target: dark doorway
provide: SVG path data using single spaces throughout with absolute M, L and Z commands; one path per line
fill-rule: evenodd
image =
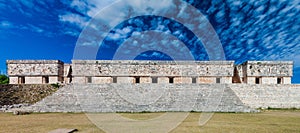
M 49 77 L 47 76 L 43 76 L 42 79 L 42 83 L 44 84 L 48 84 L 49 82 Z
M 20 76 L 19 78 L 18 76 L 18 84 L 25 84 L 25 77 L 24 76 Z
M 221 78 L 216 78 L 216 83 L 219 83 L 217 84 L 221 83 Z
M 117 83 L 117 77 L 112 77 L 113 79 L 113 83 Z
M 174 83 L 174 77 L 169 77 L 169 83 Z
M 255 83 L 257 84 L 261 84 L 261 78 L 257 77 L 255 79 Z
M 87 83 L 92 83 L 92 77 L 87 77 Z
M 152 77 L 152 83 L 158 83 L 158 77 Z
M 197 78 L 195 77 L 192 78 L 192 83 L 197 83 L 197 80 L 196 82 Z
M 277 84 L 282 84 L 283 82 L 281 81 L 283 81 L 281 77 L 277 78 Z
M 135 77 L 135 83 L 140 83 L 140 77 Z

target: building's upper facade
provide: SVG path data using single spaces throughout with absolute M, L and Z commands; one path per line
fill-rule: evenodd
M 220 78 L 218 82 L 223 83 L 232 83 L 231 79 L 233 75 L 234 61 L 173 61 L 150 61 L 122 60 L 124 61 L 116 60 L 73 60 L 72 63 L 73 76 L 74 78 L 74 83 L 110 83 L 114 82 L 125 83 L 152 83 L 153 80 L 158 80 L 153 82 L 164 83 L 190 83 L 194 82 L 203 83 L 215 83 L 216 77 Z
M 24 83 L 28 84 L 47 83 L 53 83 L 62 82 L 63 80 L 63 74 L 64 64 L 62 61 L 56 60 L 7 60 L 7 73 L 9 76 L 11 85 L 12 84 L 20 84 Z
M 293 62 L 291 61 L 248 61 L 236 67 L 239 74 L 239 77 L 242 83 L 255 84 L 290 84 L 291 82 L 291 78 L 293 75 Z
M 230 84 L 233 83 L 264 84 L 290 84 L 292 75 L 293 63 L 288 61 L 248 61 L 240 65 L 235 66 L 233 61 L 148 61 L 126 60 L 73 60 L 71 64 L 65 64 L 58 60 L 7 60 L 7 71 L 10 78 L 10 84 L 18 84 L 22 83 L 29 84 L 56 83 L 76 83 L 80 84 L 91 83 L 99 84 L 112 83 L 201 83 L 205 84 L 218 83 Z

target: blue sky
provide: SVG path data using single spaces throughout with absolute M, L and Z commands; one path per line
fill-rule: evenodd
M 186 0 L 181 2 L 187 2 L 201 12 L 213 27 L 219 38 L 226 60 L 234 60 L 239 63 L 249 60 L 290 60 L 294 61 L 294 72 L 293 83 L 300 83 L 300 0 L 204 0 Z M 74 50 L 79 43 L 77 41 L 81 32 L 90 22 L 94 18 L 103 10 L 110 8 L 112 3 L 116 2 L 116 0 L 77 0 L 73 1 L 67 0 L 0 0 L 0 73 L 5 73 L 6 69 L 5 60 L 10 59 L 59 59 L 65 62 L 70 62 L 73 57 Z M 105 40 L 96 44 L 101 46 L 96 58 L 99 59 L 111 59 L 112 55 L 119 46 L 124 45 L 125 50 L 120 51 L 121 55 L 129 55 L 137 51 L 141 51 L 137 58 L 162 59 L 170 59 L 170 57 L 159 52 L 163 50 L 167 53 L 182 53 L 182 46 L 181 42 L 183 42 L 196 60 L 207 60 L 208 58 L 204 47 L 202 38 L 197 38 L 193 33 L 190 25 L 186 25 L 160 16 L 141 16 L 121 21 L 117 26 L 112 26 L 110 32 L 105 34 Z M 96 22 L 112 24 L 112 20 L 120 18 L 108 18 L 115 14 L 122 15 L 126 15 L 130 14 L 131 8 L 119 8 L 110 10 L 109 14 L 103 14 L 108 19 Z M 199 17 L 193 17 L 192 13 L 185 13 L 180 9 L 175 17 L 204 22 Z M 168 0 L 162 0 L 156 4 L 166 12 L 168 11 Z M 132 6 L 141 7 L 148 5 L 137 0 L 132 0 L 128 7 Z M 165 33 L 162 38 L 155 33 L 149 34 L 148 30 Z M 94 45 L 81 45 L 88 49 L 95 49 Z M 154 51 L 144 52 L 148 49 L 155 49 Z M 155 8 L 148 11 L 155 12 Z M 185 55 L 178 55 L 178 57 L 185 57 Z M 136 10 L 131 9 L 136 12 L 143 12 Z M 98 29 L 95 33 L 101 33 Z M 153 41 L 153 35 L 157 35 Z M 134 48 L 138 45 L 139 49 Z

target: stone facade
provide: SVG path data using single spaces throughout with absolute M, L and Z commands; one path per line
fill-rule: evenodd
M 82 81 L 92 81 L 87 83 L 105 83 L 109 80 L 113 82 L 112 78 L 117 77 L 116 81 L 119 83 L 217 83 L 217 79 L 219 79 L 220 83 L 231 83 L 233 74 L 234 62 L 232 61 L 130 61 L 100 60 L 73 60 L 72 63 L 73 71 L 74 83 L 85 83 Z M 101 77 L 106 80 L 100 81 L 87 80 L 86 79 L 91 78 Z
M 29 84 L 54 83 L 66 83 L 87 84 L 91 83 L 96 84 L 121 83 L 163 83 L 186 84 L 214 84 L 218 83 L 223 84 L 239 83 L 256 84 L 291 84 L 292 71 L 293 67 L 293 62 L 285 61 L 248 61 L 240 65 L 234 65 L 234 61 L 147 61 L 125 60 L 73 60 L 71 64 L 64 64 L 63 62 L 56 60 L 7 60 L 8 73 L 11 84 L 18 84 L 22 83 Z
M 7 60 L 7 73 L 9 76 L 10 80 L 10 84 L 24 84 L 22 83 L 29 84 L 44 84 L 59 83 L 63 82 L 64 67 L 64 63 L 62 61 L 56 60 Z
M 31 61 L 7 61 L 8 73 L 12 84 L 24 83 L 27 84 L 34 84 L 45 83 L 45 77 L 48 77 L 48 83 L 72 83 L 61 88 L 54 94 L 45 98 L 32 106 L 23 108 L 24 110 L 28 110 L 36 112 L 138 112 L 149 111 L 153 112 L 162 111 L 192 111 L 215 112 L 255 112 L 257 108 L 300 108 L 300 85 L 291 85 L 293 62 L 275 61 L 249 61 L 239 65 L 234 66 L 234 61 L 141 61 L 73 60 L 71 64 L 65 64 L 60 61 Z
M 250 84 L 291 84 L 291 78 L 293 75 L 293 62 L 291 61 L 248 61 L 238 66 L 237 65 L 236 70 L 238 78 L 239 82 Z

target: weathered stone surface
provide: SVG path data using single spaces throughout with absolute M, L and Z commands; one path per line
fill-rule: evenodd
M 62 62 L 58 60 L 8 60 L 7 63 L 8 66 L 7 70 L 8 75 L 15 76 L 29 75 L 34 76 L 42 76 L 40 75 L 47 76 L 54 76 L 63 75 L 63 69 L 59 69 L 62 68 L 63 68 L 63 62 Z
M 217 85 L 199 84 L 155 84 L 150 86 L 147 84 L 104 84 L 102 85 L 91 84 L 87 85 L 73 85 L 62 88 L 56 93 L 46 98 L 25 110 L 31 110 L 37 112 L 138 112 L 149 111 L 153 112 L 164 111 L 195 111 L 218 112 L 250 112 L 254 110 L 244 105 L 235 94 L 227 85 L 221 84 Z
M 7 60 L 7 74 L 9 75 L 10 79 L 10 84 L 19 84 L 23 83 L 30 84 L 54 83 L 63 82 L 64 72 L 64 63 L 58 60 Z M 21 81 L 20 77 L 23 77 L 25 81 Z M 47 82 L 46 80 L 45 78 L 47 78 Z
M 231 84 L 230 86 L 231 88 L 245 105 L 255 108 L 266 108 L 268 107 L 273 108 L 300 108 L 300 85 L 279 85 L 281 84 L 275 85 L 259 85 L 239 84 Z
M 21 110 L 13 110 L 13 114 L 16 115 L 27 115 L 32 113 L 33 112 Z
M 82 84 L 89 83 L 95 83 L 99 84 L 112 83 L 117 79 L 118 83 L 135 83 L 139 80 L 142 83 L 152 83 L 154 78 L 157 78 L 157 82 L 154 83 L 169 83 L 171 78 L 174 83 L 224 83 L 228 84 L 233 83 L 264 84 L 291 84 L 291 78 L 293 69 L 293 62 L 287 61 L 248 61 L 240 65 L 234 66 L 234 61 L 157 61 L 123 60 L 73 60 L 71 64 L 65 64 L 58 60 L 7 60 L 8 73 L 11 84 L 21 84 L 62 83 L 78 83 Z
M 0 105 L 0 112 L 14 112 L 14 110 L 19 110 L 17 109 L 22 108 L 30 106 L 31 105 L 26 103 L 24 104 L 19 104 L 5 105 Z
M 293 62 L 291 61 L 248 61 L 240 65 L 236 66 L 236 72 L 238 73 L 235 78 L 235 79 L 239 79 L 241 82 L 251 84 L 291 84 L 291 78 L 293 75 Z M 260 79 L 255 79 L 258 78 Z
M 247 70 L 246 68 L 247 74 L 247 76 L 269 76 L 267 77 L 274 76 L 276 77 L 281 76 L 292 76 L 293 74 L 292 67 L 293 69 L 293 62 L 291 61 L 248 61 L 246 62 Z
M 194 61 L 196 62 L 190 61 L 143 61 L 125 60 L 121 61 L 113 60 L 72 60 L 73 70 L 73 76 L 87 76 L 91 75 L 96 76 L 233 76 L 233 72 L 234 62 L 232 61 Z
M 38 112 L 139 112 L 148 111 L 152 112 L 165 111 L 193 111 L 216 112 L 252 112 L 256 110 L 253 108 L 265 108 L 269 107 L 274 108 L 300 108 L 300 85 L 266 85 L 228 84 L 153 84 L 150 86 L 147 84 L 105 84 L 101 85 L 97 84 L 81 85 L 70 85 L 60 89 L 58 92 L 46 98 L 34 105 L 23 109 Z

